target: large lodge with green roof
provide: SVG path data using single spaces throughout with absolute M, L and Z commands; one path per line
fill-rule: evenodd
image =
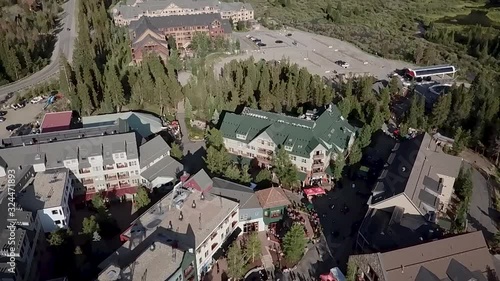
M 344 153 L 351 147 L 355 137 L 356 128 L 350 125 L 347 120 L 343 117 L 337 107 L 333 105 L 329 105 L 314 115 L 309 115 L 305 118 L 300 118 L 248 108 L 244 108 L 241 114 L 231 113 L 225 114 L 220 127 L 224 140 L 224 145 L 233 156 L 240 156 L 244 159 L 251 160 L 253 165 L 267 167 L 271 165 L 273 156 L 279 147 L 284 147 L 288 152 L 292 161 L 297 167 L 300 179 L 306 184 L 315 179 L 328 180 L 331 173 L 330 160 L 336 159 L 337 155 Z

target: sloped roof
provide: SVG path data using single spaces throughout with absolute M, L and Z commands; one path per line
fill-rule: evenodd
M 213 181 L 212 180 L 204 170 L 203 169 L 199 171 L 185 182 L 184 185 L 186 187 L 193 188 L 201 192 L 206 192 L 210 191 L 213 185 Z
M 213 187 L 210 192 L 215 195 L 221 196 L 225 198 L 236 200 L 240 203 L 240 209 L 252 209 L 261 208 L 259 201 L 252 188 L 220 178 L 213 178 Z
M 489 268 L 494 271 L 493 258 L 489 251 L 483 235 L 481 231 L 477 231 L 418 245 L 389 252 L 379 254 L 380 264 L 382 265 L 387 281 L 414 280 L 422 266 L 442 280 L 449 277 L 447 273 L 455 272 L 456 263 L 458 262 L 470 272 L 480 272 L 485 276 Z
M 139 147 L 141 168 L 145 167 L 152 161 L 164 155 L 168 155 L 171 148 L 163 138 L 163 137 L 159 135 L 143 144 Z
M 342 117 L 337 107 L 332 105 L 329 109 L 325 109 L 321 114 L 317 120 L 313 121 L 249 108 L 245 108 L 241 114 L 229 113 L 225 114 L 220 129 L 224 137 L 248 143 L 265 132 L 273 141 L 277 145 L 283 145 L 292 147 L 290 154 L 306 157 L 320 144 L 330 151 L 340 152 L 346 149 L 351 136 L 355 133 L 356 129 L 348 123 L 348 121 Z M 236 134 L 246 136 L 246 140 L 236 139 Z
M 261 206 L 266 209 L 271 208 L 286 206 L 290 205 L 291 203 L 286 195 L 282 189 L 278 187 L 271 187 L 269 188 L 257 191 L 254 193 L 256 194 L 258 199 Z
M 431 136 L 426 133 L 417 136 L 412 139 L 406 140 L 396 144 L 387 162 L 388 166 L 382 173 L 379 181 L 374 188 L 371 204 L 375 204 L 398 194 L 405 193 L 420 210 L 424 215 L 428 212 L 424 209 L 424 205 L 437 208 L 439 202 L 438 198 L 425 189 L 430 189 L 437 193 L 441 193 L 439 182 L 439 175 L 443 175 L 455 178 L 458 176 L 462 163 L 461 158 L 443 153 Z
M 146 29 L 155 30 L 166 28 L 176 27 L 191 26 L 207 26 L 211 25 L 215 21 L 219 21 L 222 25 L 223 20 L 219 14 L 212 13 L 212 14 L 181 15 L 176 15 L 157 17 L 142 17 L 138 20 L 130 22 L 129 29 L 134 31 L 138 34 L 142 34 Z

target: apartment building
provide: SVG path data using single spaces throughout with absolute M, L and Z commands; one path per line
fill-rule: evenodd
M 133 252 L 141 252 L 151 245 L 151 241 L 158 239 L 158 233 L 161 233 L 161 238 L 174 248 L 187 249 L 188 252 L 193 254 L 196 271 L 196 276 L 195 280 L 199 280 L 204 273 L 208 272 L 213 264 L 213 257 L 224 242 L 238 226 L 239 206 L 237 202 L 209 193 L 212 187 L 208 177 L 205 172 L 201 171 L 184 182 L 180 182 L 175 186 L 173 191 L 159 201 L 136 220 L 132 224 L 130 228 L 122 234 L 122 240 L 126 241 L 117 251 L 100 264 L 99 268 L 103 270 L 97 279 L 101 281 L 108 280 L 109 272 L 118 272 L 118 277 L 126 274 L 128 265 L 132 264 L 136 257 Z M 157 263 L 149 263 L 146 268 L 141 268 L 149 275 L 165 277 L 169 280 L 176 270 L 168 271 Z M 169 258 L 158 262 L 170 263 Z M 188 278 L 182 277 L 178 280 L 191 280 Z M 144 276 L 142 270 L 137 276 Z M 161 271 L 158 273 L 150 273 L 153 271 Z
M 223 136 L 225 146 L 229 152 L 235 156 L 240 156 L 253 162 L 252 164 L 267 168 L 272 164 L 272 159 L 279 147 L 283 147 L 289 154 L 292 161 L 296 166 L 301 180 L 305 183 L 318 179 L 328 180 L 331 171 L 329 165 L 339 155 L 344 155 L 350 148 L 354 141 L 356 130 L 340 113 L 336 106 L 329 105 L 313 116 L 308 116 L 304 118 L 300 118 L 248 108 L 244 108 L 241 114 L 227 113 L 221 123 L 220 130 Z
M 18 203 L 12 211 L 10 201 L 7 189 L 7 179 L 2 184 L 2 190 L 0 194 L 0 276 L 0 280 L 11 281 L 29 281 L 38 280 L 41 254 L 43 248 L 45 243 L 45 239 L 40 218 L 36 215 L 34 216 L 32 212 L 24 210 Z M 15 190 L 20 189 L 20 185 L 16 185 Z
M 120 1 L 112 10 L 113 18 L 116 25 L 124 26 L 129 25 L 132 21 L 140 19 L 142 17 L 160 17 L 186 15 L 219 14 L 224 19 L 231 19 L 235 22 L 253 20 L 254 18 L 254 12 L 252 6 L 246 3 L 234 2 L 229 3 L 212 0 L 135 0 L 131 1 Z
M 462 165 L 462 158 L 443 153 L 431 136 L 425 133 L 396 144 L 387 161 L 386 168 L 381 174 L 372 192 L 372 196 L 368 201 L 369 208 L 382 209 L 397 206 L 403 208 L 405 214 L 420 215 L 431 221 L 435 222 L 446 211 L 453 192 L 453 186 Z
M 73 188 L 69 174 L 69 170 L 65 168 L 55 169 L 37 173 L 30 176 L 33 178 L 27 183 L 17 195 L 17 199 L 22 206 L 28 211 L 36 213 L 36 217 L 41 221 L 42 228 L 45 233 L 51 232 L 60 228 L 65 228 L 69 227 L 70 213 L 69 201 L 73 198 Z
M 132 21 L 128 27 L 131 41 L 132 56 L 134 63 L 140 63 L 147 53 L 154 53 L 164 59 L 168 59 L 168 45 L 166 39 L 171 36 L 176 39 L 177 49 L 181 51 L 181 55 L 188 54 L 190 45 L 195 32 L 205 33 L 213 38 L 219 36 L 226 36 L 233 31 L 228 20 L 223 20 L 219 14 L 201 14 L 199 15 L 181 15 L 150 17 L 142 17 L 138 20 Z
M 496 280 L 492 278 L 498 271 L 493 260 L 494 258 L 489 252 L 488 247 L 481 231 L 462 234 L 447 238 L 387 252 L 356 255 L 350 256 L 349 262 L 356 267 L 356 280 L 371 281 L 399 281 L 403 280 L 422 281 L 433 281 L 448 280 L 452 281 L 471 280 L 479 281 Z

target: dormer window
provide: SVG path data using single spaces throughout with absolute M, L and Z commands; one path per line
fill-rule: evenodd
M 293 147 L 291 146 L 284 146 L 284 149 L 288 151 L 292 151 Z
M 246 135 L 238 134 L 236 134 L 236 137 L 237 139 L 246 140 Z

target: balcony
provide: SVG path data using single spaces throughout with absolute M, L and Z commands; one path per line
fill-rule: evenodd
M 108 174 L 110 175 L 105 175 L 105 179 L 106 181 L 110 181 L 117 180 L 118 178 L 116 174 Z
M 313 177 L 322 176 L 325 174 L 324 170 L 322 169 L 313 169 L 312 174 Z
M 274 152 L 272 150 L 268 150 L 260 148 L 258 148 L 257 151 L 258 153 L 263 154 L 270 156 L 272 156 Z
M 119 184 L 120 188 L 126 188 L 131 187 L 131 183 L 130 185 L 129 181 L 120 181 Z
M 313 159 L 316 159 L 314 160 L 319 159 L 324 159 L 325 158 L 325 154 L 315 154 L 314 156 L 313 154 Z
M 313 169 L 318 168 L 322 168 L 324 167 L 324 163 L 321 161 L 314 161 L 312 167 Z
M 272 161 L 271 157 L 266 157 L 258 155 L 256 157 L 259 162 L 270 163 Z
M 129 178 L 129 174 L 128 172 L 126 173 L 119 173 L 118 175 L 118 179 L 125 179 Z
M 114 166 L 112 165 L 105 165 L 107 166 L 103 166 L 103 170 L 113 170 L 114 168 Z
M 94 179 L 90 178 L 84 179 L 86 178 L 82 179 L 82 184 L 86 185 L 91 184 L 95 183 L 94 182 Z
M 92 172 L 91 171 L 91 169 L 80 169 L 79 172 L 80 174 L 84 174 Z
M 125 163 L 117 163 L 116 165 L 118 169 L 123 168 L 125 168 L 129 166 Z
M 111 190 L 113 189 L 120 188 L 119 184 L 107 184 L 107 189 L 111 189 Z

